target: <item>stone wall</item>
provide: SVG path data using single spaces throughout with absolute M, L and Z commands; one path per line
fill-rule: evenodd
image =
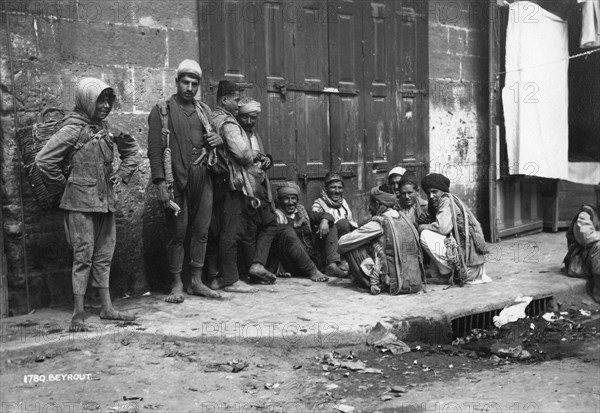
M 19 164 L 15 136 L 15 120 L 13 114 L 13 96 L 16 103 L 17 129 L 31 124 L 42 108 L 52 106 L 68 109 L 74 108 L 74 85 L 84 76 L 99 77 L 115 88 L 119 99 L 108 119 L 114 127 L 132 134 L 137 138 L 143 153 L 143 160 L 139 172 L 128 186 L 122 187 L 122 203 L 117 217 L 118 240 L 110 285 L 116 293 L 145 290 L 148 281 L 155 287 L 165 269 L 164 256 L 162 214 L 156 207 L 149 180 L 149 169 L 146 154 L 147 116 L 151 106 L 174 91 L 175 68 L 184 57 L 198 59 L 197 1 L 191 0 L 170 0 L 166 2 L 161 0 L 103 1 L 80 0 L 60 1 L 38 0 L 10 0 L 0 2 L 0 24 L 1 148 L 1 169 L 4 236 L 7 261 L 11 312 L 16 315 L 27 310 L 25 285 L 29 285 L 29 308 L 69 302 L 71 298 L 70 258 L 64 235 L 61 212 L 41 211 L 33 201 L 25 177 L 21 177 L 24 189 L 22 198 L 19 183 Z M 9 51 L 12 55 L 13 84 L 11 78 Z M 27 280 L 25 276 L 25 253 L 27 258 Z M 22 249 L 24 235 L 26 250 Z
M 429 51 L 430 147 L 430 171 L 444 174 L 451 179 L 451 190 L 468 203 L 482 223 L 485 232 L 489 233 L 488 192 L 489 150 L 488 115 L 489 111 L 488 84 L 488 31 L 491 15 L 486 1 L 446 1 L 439 0 L 429 2 Z

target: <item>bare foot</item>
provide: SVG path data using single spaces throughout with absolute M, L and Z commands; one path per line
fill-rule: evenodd
M 69 329 L 70 332 L 84 332 L 89 331 L 89 329 L 85 324 L 85 320 L 84 313 L 82 312 L 78 312 L 73 315 Z
M 263 264 L 257 263 L 253 263 L 249 270 L 249 275 L 260 280 L 271 284 L 276 282 L 277 277 L 272 273 L 265 268 Z
M 310 279 L 315 282 L 326 282 L 330 279 L 329 278 L 318 270 L 315 270 L 314 273 L 311 274 Z
M 165 298 L 165 302 L 178 304 L 184 302 L 183 287 L 184 286 L 180 283 L 175 283 L 172 288 L 170 294 Z
M 127 321 L 131 321 L 135 320 L 136 317 L 125 313 L 118 312 L 112 308 L 111 309 L 106 311 L 102 310 L 100 313 L 100 318 L 103 319 L 112 320 Z
M 230 285 L 223 288 L 223 290 L 227 292 L 242 293 L 255 293 L 259 291 L 257 288 L 251 287 L 248 285 L 239 281 L 238 281 L 233 284 Z
M 220 298 L 222 297 L 220 293 L 212 289 L 201 283 L 191 283 L 186 290 L 189 295 L 194 295 L 203 296 L 209 298 Z
M 334 277 L 345 278 L 348 274 L 349 273 L 345 271 L 339 267 L 337 263 L 331 263 L 326 267 L 325 272 L 328 276 Z
M 216 278 L 212 280 L 208 287 L 212 290 L 218 290 L 224 287 L 220 279 L 218 278 Z

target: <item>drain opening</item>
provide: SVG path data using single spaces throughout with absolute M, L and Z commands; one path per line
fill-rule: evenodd
M 457 318 L 451 321 L 452 327 L 452 340 L 466 336 L 469 333 L 474 329 L 488 329 L 493 328 L 493 317 L 498 315 L 503 309 L 496 309 L 488 311 L 469 315 Z M 529 317 L 536 317 L 541 315 L 552 309 L 553 296 L 546 296 L 531 301 L 525 310 L 525 314 Z

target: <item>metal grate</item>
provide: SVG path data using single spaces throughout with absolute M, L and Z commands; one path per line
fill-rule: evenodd
M 499 314 L 502 310 L 502 308 L 480 313 L 472 314 L 454 319 L 451 321 L 452 325 L 452 340 L 465 336 L 472 330 L 476 328 L 481 329 L 488 329 L 493 327 L 493 317 Z M 543 314 L 552 308 L 552 304 L 553 296 L 547 296 L 532 300 L 525 310 L 525 314 L 529 317 L 536 317 Z

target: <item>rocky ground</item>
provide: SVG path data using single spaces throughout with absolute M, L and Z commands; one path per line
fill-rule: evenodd
M 2 412 L 140 412 L 149 411 L 182 412 L 268 412 L 333 411 L 465 412 L 496 411 L 518 412 L 567 411 L 600 412 L 600 314 L 596 305 L 562 309 L 542 317 L 522 319 L 499 328 L 478 329 L 446 346 L 412 342 L 406 346 L 358 346 L 331 348 L 262 347 L 226 344 L 218 345 L 171 340 L 156 336 L 136 333 L 70 344 L 59 348 L 2 360 L 1 386 Z

